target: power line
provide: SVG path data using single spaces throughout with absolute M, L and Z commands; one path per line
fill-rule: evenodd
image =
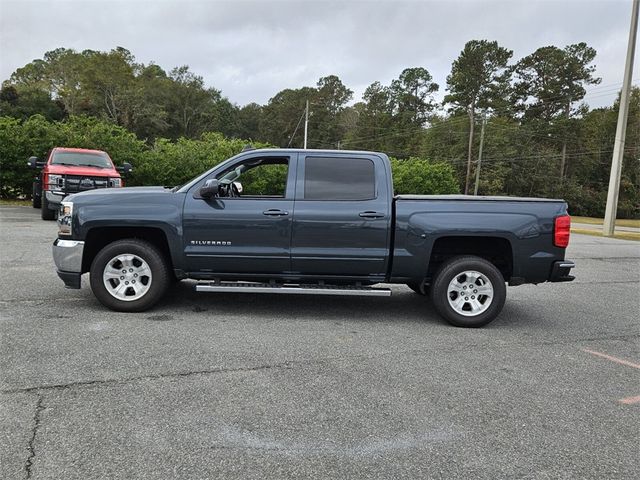
M 389 138 L 406 136 L 426 132 L 432 129 L 451 125 L 459 123 L 464 123 L 468 122 L 468 118 L 461 116 L 459 117 L 455 116 L 440 121 L 427 127 L 413 126 L 406 129 L 402 129 L 386 135 L 375 135 L 363 137 L 359 137 L 354 139 L 341 140 L 341 145 L 348 145 L 361 144 L 370 141 L 375 141 Z M 518 133 L 524 135 L 549 139 L 558 138 L 554 135 L 535 134 L 531 132 L 519 131 Z M 491 123 L 492 128 L 496 127 L 505 129 L 509 128 L 518 129 L 523 128 L 521 123 L 510 126 L 501 124 Z M 495 114 L 505 113 L 512 114 L 513 110 L 501 109 L 494 109 L 490 111 L 495 119 Z M 367 129 L 373 129 L 388 130 L 389 127 L 366 126 Z M 315 124 L 318 126 L 330 125 L 329 122 Z M 594 98 L 606 95 L 596 91 L 599 95 L 592 97 Z M 349 127 L 353 125 L 337 124 Z M 549 105 L 550 103 L 545 100 L 544 104 Z M 331 144 L 324 144 L 330 147 Z M 585 96 L 589 95 L 590 90 Z M 603 86 L 593 88 L 602 88 Z M 510 114 L 510 118 L 514 118 Z
M 290 147 L 292 141 L 299 127 L 303 117 L 305 116 L 306 110 L 306 108 L 299 120 L 291 136 L 287 145 L 287 148 Z

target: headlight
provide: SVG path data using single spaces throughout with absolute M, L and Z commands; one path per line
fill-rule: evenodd
M 59 232 L 58 230 L 59 235 L 68 236 L 72 234 L 72 225 L 73 203 L 66 201 L 61 202 L 61 203 L 58 215 L 58 224 Z
M 48 174 L 48 188 L 49 190 L 53 190 L 64 189 L 64 179 L 63 175 L 52 174 Z
M 117 188 L 122 187 L 122 179 L 118 177 L 119 178 L 110 178 L 109 181 L 109 186 Z

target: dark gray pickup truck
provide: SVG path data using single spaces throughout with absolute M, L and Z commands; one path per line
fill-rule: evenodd
M 391 289 L 373 285 L 384 283 L 406 284 L 418 294 L 429 295 L 438 313 L 455 326 L 476 327 L 487 324 L 501 312 L 506 296 L 506 284 L 572 281 L 573 262 L 565 260 L 570 224 L 566 203 L 561 200 L 497 197 L 394 195 L 389 158 L 381 153 L 350 151 L 265 149 L 243 151 L 183 186 L 172 189 L 149 187 L 96 190 L 67 196 L 58 215 L 59 234 L 52 249 L 59 276 L 68 288 L 80 288 L 82 273 L 89 272 L 92 292 L 106 307 L 120 311 L 143 311 L 158 302 L 174 280 L 196 279 L 196 291 L 379 296 L 391 296 Z

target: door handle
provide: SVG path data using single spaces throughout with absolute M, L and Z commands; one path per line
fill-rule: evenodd
M 363 218 L 372 219 L 384 218 L 385 214 L 373 211 L 366 211 L 364 212 L 359 213 L 359 216 Z
M 287 211 L 276 209 L 270 209 L 263 212 L 263 215 L 270 216 L 286 216 L 290 213 Z

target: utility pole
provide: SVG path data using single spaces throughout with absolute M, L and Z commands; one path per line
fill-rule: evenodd
M 615 229 L 615 223 L 617 212 L 617 208 L 624 150 L 629 104 L 629 97 L 633 68 L 633 64 L 638 25 L 639 7 L 639 0 L 633 0 L 631 17 L 631 21 L 622 90 L 621 93 L 619 111 L 612 162 L 603 230 L 603 236 L 613 236 Z
M 304 137 L 304 149 L 307 149 L 307 140 L 308 128 L 309 108 L 309 102 L 307 99 L 306 103 L 305 112 Z
M 484 136 L 485 132 L 486 118 L 486 113 L 483 117 L 481 129 L 480 141 L 478 157 L 476 172 L 474 190 L 474 196 L 478 196 L 478 191 L 480 174 L 481 164 L 483 152 Z
M 567 122 L 564 127 L 563 140 L 561 160 L 560 173 L 560 183 L 563 183 L 564 179 L 566 164 L 567 137 L 567 132 L 568 122 L 570 118 L 571 108 L 571 99 L 569 99 L 565 111 L 565 117 Z
M 469 192 L 469 189 L 471 173 L 472 154 L 473 144 L 474 131 L 475 121 L 475 111 L 473 106 L 469 114 L 470 122 L 470 126 L 468 146 L 468 151 L 467 168 L 464 193 L 466 196 Z

